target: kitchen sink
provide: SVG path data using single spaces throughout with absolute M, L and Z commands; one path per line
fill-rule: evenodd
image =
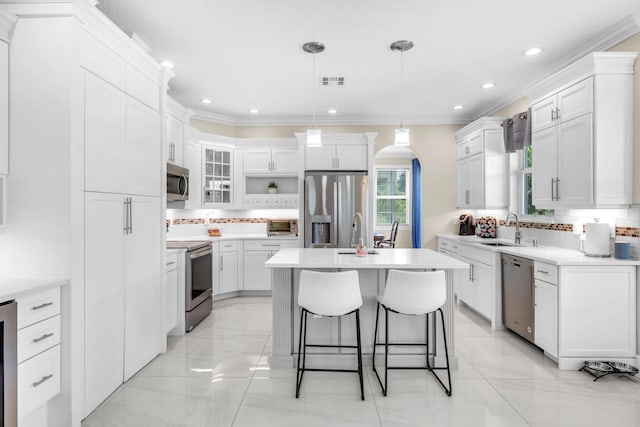
M 356 251 L 356 249 L 355 248 L 351 249 L 348 248 L 344 249 L 340 249 L 338 250 L 338 254 L 342 255 L 346 254 L 351 255 L 355 255 Z M 379 252 L 373 249 L 366 250 L 368 255 L 374 255 L 379 254 Z
M 479 242 L 480 244 L 490 246 L 517 246 L 517 245 L 513 243 L 497 242 L 494 241 L 490 242 Z

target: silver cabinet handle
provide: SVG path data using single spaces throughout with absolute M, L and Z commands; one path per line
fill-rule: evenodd
M 465 148 L 465 154 L 469 154 L 470 153 L 470 149 L 467 145 Z
M 549 274 L 549 272 L 547 271 L 538 269 L 538 270 L 535 271 L 542 274 Z
M 124 204 L 124 226 L 123 230 L 125 235 L 127 235 L 129 230 L 128 225 L 129 218 L 128 215 L 128 198 L 125 197 L 123 204 Z
M 32 343 L 36 344 L 44 340 L 53 336 L 55 334 L 51 333 L 46 333 L 41 336 L 32 340 Z
M 555 193 L 556 195 L 556 199 L 557 201 L 560 200 L 559 193 L 559 177 L 556 177 L 555 184 L 556 182 L 556 189 Z
M 558 108 L 556 108 L 556 120 L 559 121 L 560 119 L 560 109 Z
M 32 387 L 37 387 L 53 377 L 53 374 L 49 374 L 49 375 L 44 376 L 39 380 L 32 383 Z
M 223 271 L 223 258 L 224 260 L 223 256 L 220 256 L 220 271 Z
M 131 234 L 133 233 L 132 222 L 132 199 L 133 198 L 129 197 L 129 233 Z
M 553 109 L 551 109 L 551 120 L 552 122 L 556 120 L 555 117 L 555 110 Z
M 470 279 L 472 283 L 475 280 L 474 275 L 474 264 L 471 264 L 470 272 L 471 274 L 471 279 Z
M 172 265 L 176 263 L 175 261 L 170 261 L 172 262 L 168 262 L 167 261 L 166 266 Z
M 34 306 L 30 309 L 34 311 L 42 309 L 47 307 L 53 305 L 53 302 L 48 302 L 35 306 Z
M 554 193 L 554 186 L 555 178 L 551 178 L 551 200 L 553 201 L 555 200 Z
M 262 247 L 276 247 L 280 248 L 282 246 L 279 244 L 261 244 Z

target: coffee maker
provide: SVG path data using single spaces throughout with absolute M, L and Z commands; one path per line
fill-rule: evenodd
M 467 236 L 475 234 L 475 223 L 472 215 L 468 214 L 462 214 L 459 218 L 459 235 Z

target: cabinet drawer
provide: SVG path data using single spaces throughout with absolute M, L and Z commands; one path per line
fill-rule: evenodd
M 58 315 L 48 319 L 17 331 L 17 343 L 18 347 L 17 352 L 18 364 L 49 348 L 60 343 L 60 316 Z
M 438 241 L 438 245 L 439 249 L 442 249 L 448 252 L 454 253 L 458 253 L 458 245 L 456 241 L 444 239 L 439 239 Z
M 219 248 L 220 252 L 235 252 L 237 249 L 237 242 L 236 240 L 232 240 L 230 241 L 221 241 L 219 244 Z
M 60 392 L 60 346 L 57 345 L 52 348 L 18 365 L 17 375 L 18 403 L 18 419 L 23 417 L 46 402 Z
M 177 253 L 167 253 L 165 261 L 165 270 L 164 268 L 165 273 L 168 272 L 172 271 L 177 269 Z
M 460 245 L 458 252 L 459 254 L 475 261 L 489 265 L 493 265 L 494 263 L 495 253 L 491 251 L 464 245 Z
M 17 299 L 18 306 L 17 309 L 17 326 L 18 330 L 38 322 L 56 315 L 60 313 L 60 288 L 54 288 L 49 290 L 30 295 Z
M 298 247 L 298 240 L 271 240 L 267 239 L 265 240 L 245 240 L 244 247 L 245 251 L 262 250 L 260 251 L 271 250 L 276 251 L 285 248 L 294 248 Z
M 550 264 L 537 261 L 534 261 L 534 278 L 553 284 L 557 284 L 557 265 Z

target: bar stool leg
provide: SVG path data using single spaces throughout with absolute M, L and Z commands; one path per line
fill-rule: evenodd
M 375 360 L 376 352 L 376 347 L 381 344 L 378 341 L 378 333 L 379 317 L 381 304 L 379 302 L 377 305 L 374 337 L 373 354 L 372 364 L 374 372 L 381 387 L 383 395 L 387 396 L 386 395 L 386 382 L 387 360 L 385 356 L 385 385 L 382 381 L 378 372 L 376 368 Z
M 363 381 L 362 358 L 361 339 L 360 326 L 359 309 L 355 310 L 356 320 L 357 343 L 358 365 L 358 371 L 360 384 L 361 394 L 361 399 L 364 400 Z
M 304 367 L 306 356 L 306 309 L 302 309 L 300 317 L 300 325 L 299 340 L 298 353 L 297 370 L 296 375 L 297 379 L 296 384 L 296 398 L 298 398 L 302 381 L 302 378 L 304 374 Z M 302 357 L 302 368 L 301 365 L 301 356 L 304 351 L 304 357 Z M 303 344 L 303 338 L 305 342 L 303 346 Z M 302 333 L 304 328 L 304 334 Z
M 385 377 L 384 381 L 385 385 L 383 391 L 383 395 L 386 396 L 388 391 L 388 366 L 389 344 L 389 332 L 388 327 L 389 323 L 388 314 L 389 312 L 387 308 L 383 307 L 385 311 L 385 373 L 384 377 Z
M 448 391 L 445 386 L 445 389 L 449 397 L 452 393 L 452 385 L 451 381 L 450 368 L 448 350 L 446 335 L 443 312 L 441 308 L 437 309 L 440 313 L 443 333 L 444 344 L 445 348 L 446 366 L 448 381 L 449 386 Z

